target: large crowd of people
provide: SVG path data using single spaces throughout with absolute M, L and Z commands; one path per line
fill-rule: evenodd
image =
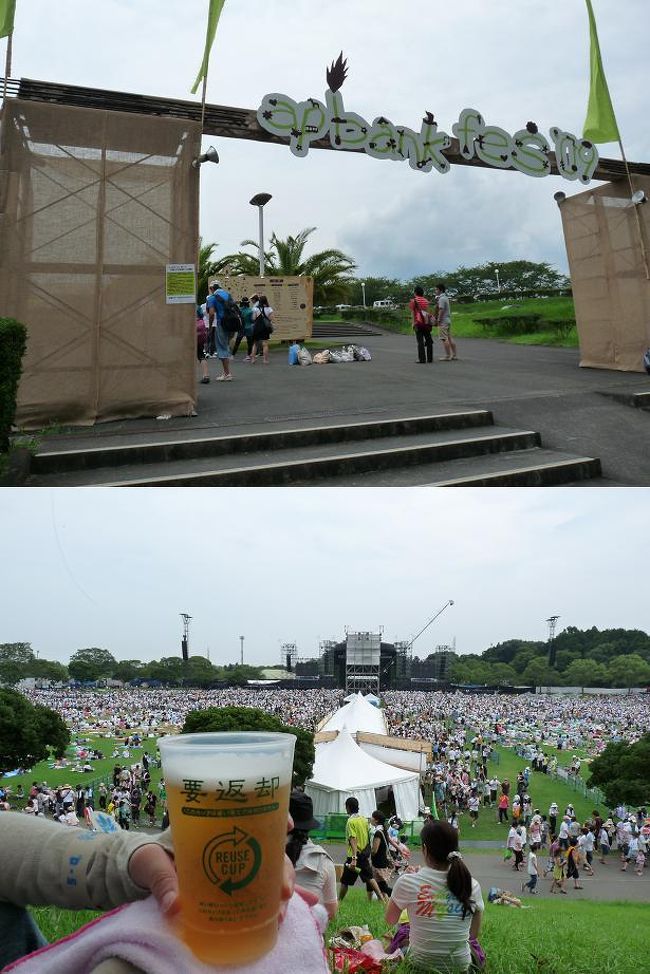
M 303 791 L 294 792 L 291 799 L 292 829 L 287 841 L 288 868 L 303 888 L 308 904 L 318 900 L 332 919 L 349 888 L 360 879 L 368 894 L 384 901 L 387 922 L 395 927 L 392 947 L 409 945 L 411 959 L 424 964 L 452 959 L 459 972 L 480 958 L 479 936 L 484 896 L 464 863 L 459 848 L 460 827 L 466 838 L 486 813 L 502 826 L 503 846 L 500 854 L 516 876 L 516 892 L 491 887 L 488 899 L 520 906 L 524 895 L 536 895 L 545 879 L 551 894 L 581 889 L 583 875 L 594 876 L 608 862 L 617 861 L 621 871 L 642 877 L 650 847 L 650 819 L 645 808 L 595 809 L 580 822 L 572 804 L 555 802 L 541 809 L 535 795 L 540 777 L 556 770 L 559 756 L 567 774 L 580 775 L 583 754 L 597 755 L 609 740 L 636 741 L 648 729 L 650 702 L 645 696 L 607 696 L 594 700 L 564 696 L 495 696 L 389 691 L 382 697 L 387 729 L 391 736 L 428 741 L 432 755 L 423 777 L 436 808 L 423 807 L 421 841 L 424 866 L 416 866 L 400 836 L 401 823 L 378 809 L 366 820 L 353 796 L 347 798 L 346 859 L 338 880 L 329 850 L 313 843 L 308 833 L 322 824 L 315 821 L 310 798 Z M 139 849 L 145 833 L 156 836 L 169 824 L 164 779 L 154 785 L 151 773 L 157 766 L 155 738 L 181 727 L 189 711 L 211 707 L 256 707 L 288 724 L 314 731 L 344 702 L 340 690 L 293 690 L 252 687 L 214 690 L 153 688 L 47 689 L 28 691 L 29 698 L 58 712 L 69 725 L 75 740 L 75 759 L 69 770 L 91 771 L 95 760 L 107 754 L 92 743 L 95 735 L 114 740 L 112 776 L 95 788 L 85 783 L 55 787 L 36 781 L 21 796 L 26 815 L 95 830 L 97 812 L 113 820 L 122 836 L 134 829 L 132 849 Z M 522 769 L 511 783 L 490 761 L 495 745 L 513 746 L 521 757 Z M 37 945 L 27 917 L 23 952 Z M 0 790 L 0 808 L 10 808 L 10 793 L 5 783 Z M 443 939 L 439 902 L 449 906 Z M 125 885 L 120 901 L 135 898 L 133 883 Z M 24 816 L 0 816 L 2 821 L 26 820 Z M 15 832 L 26 842 L 21 825 Z M 105 869 L 115 868 L 107 856 Z

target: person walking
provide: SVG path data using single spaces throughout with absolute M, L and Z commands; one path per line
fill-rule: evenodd
M 414 288 L 414 296 L 409 303 L 413 321 L 413 327 L 416 339 L 418 356 L 417 364 L 433 364 L 433 345 L 432 332 L 433 322 L 429 310 L 429 303 L 424 296 L 423 288 L 419 285 Z
M 451 336 L 452 320 L 450 302 L 448 295 L 446 293 L 446 285 L 442 282 L 436 285 L 436 302 L 437 306 L 436 315 L 436 323 L 439 329 L 439 337 L 443 344 L 446 354 L 440 361 L 457 361 L 457 347 Z
M 539 870 L 537 857 L 536 853 L 539 847 L 537 844 L 532 844 L 529 851 L 527 865 L 528 883 L 522 883 L 521 890 L 528 889 L 531 894 L 535 894 L 538 880 Z
M 339 899 L 343 900 L 347 894 L 348 888 L 354 885 L 359 877 L 383 902 L 387 900 L 386 896 L 380 889 L 374 877 L 370 860 L 370 837 L 367 819 L 359 814 L 359 804 L 355 796 L 350 796 L 345 803 L 345 807 L 348 814 L 346 825 L 347 858 L 342 872 Z
M 578 865 L 580 860 L 580 856 L 577 838 L 571 838 L 568 850 L 566 856 L 566 862 L 567 866 L 566 873 L 567 878 L 574 880 L 574 889 L 584 889 L 579 883 L 579 874 Z
M 390 896 L 391 890 L 389 882 L 393 869 L 389 857 L 389 838 L 386 828 L 386 817 L 380 810 L 374 810 L 371 816 L 371 824 L 374 828 L 374 833 L 371 842 L 371 861 L 374 878 L 381 891 L 386 897 Z M 372 899 L 373 891 L 367 885 L 368 899 Z

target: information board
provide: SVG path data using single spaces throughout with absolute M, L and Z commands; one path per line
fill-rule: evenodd
M 238 304 L 244 295 L 250 299 L 253 294 L 265 295 L 273 312 L 274 331 L 272 337 L 273 341 L 311 338 L 313 328 L 313 278 L 304 276 L 269 277 L 251 276 L 236 276 L 230 277 L 224 274 L 219 277 L 219 281 L 230 293 Z

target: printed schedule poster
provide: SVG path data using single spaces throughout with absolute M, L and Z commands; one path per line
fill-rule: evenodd
M 196 304 L 196 264 L 167 264 L 166 269 L 166 304 Z
M 250 297 L 254 294 L 265 294 L 273 311 L 274 329 L 271 340 L 276 341 L 311 338 L 313 328 L 313 278 L 305 276 L 271 276 L 262 278 L 257 276 L 235 276 L 221 275 L 220 280 L 238 304 L 243 296 Z

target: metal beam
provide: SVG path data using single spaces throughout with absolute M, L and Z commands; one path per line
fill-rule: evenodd
M 63 105 L 147 115 L 181 118 L 201 122 L 201 105 L 197 102 L 68 85 L 22 78 L 8 80 L 8 95 L 22 99 Z M 264 130 L 258 123 L 255 110 L 208 104 L 205 110 L 203 134 L 224 138 L 242 139 L 286 145 L 286 141 Z M 627 178 L 623 160 L 601 158 L 593 178 L 600 181 L 615 181 Z M 480 168 L 493 168 L 477 158 L 466 160 L 460 154 L 457 140 L 453 138 L 451 147 L 444 153 L 452 165 L 474 166 Z M 632 163 L 628 164 L 631 173 L 650 176 L 650 163 Z M 311 143 L 311 148 L 333 150 L 329 140 L 325 138 Z M 554 152 L 550 154 L 551 174 L 559 175 Z M 335 151 L 352 151 L 363 155 L 363 150 L 334 150 Z

